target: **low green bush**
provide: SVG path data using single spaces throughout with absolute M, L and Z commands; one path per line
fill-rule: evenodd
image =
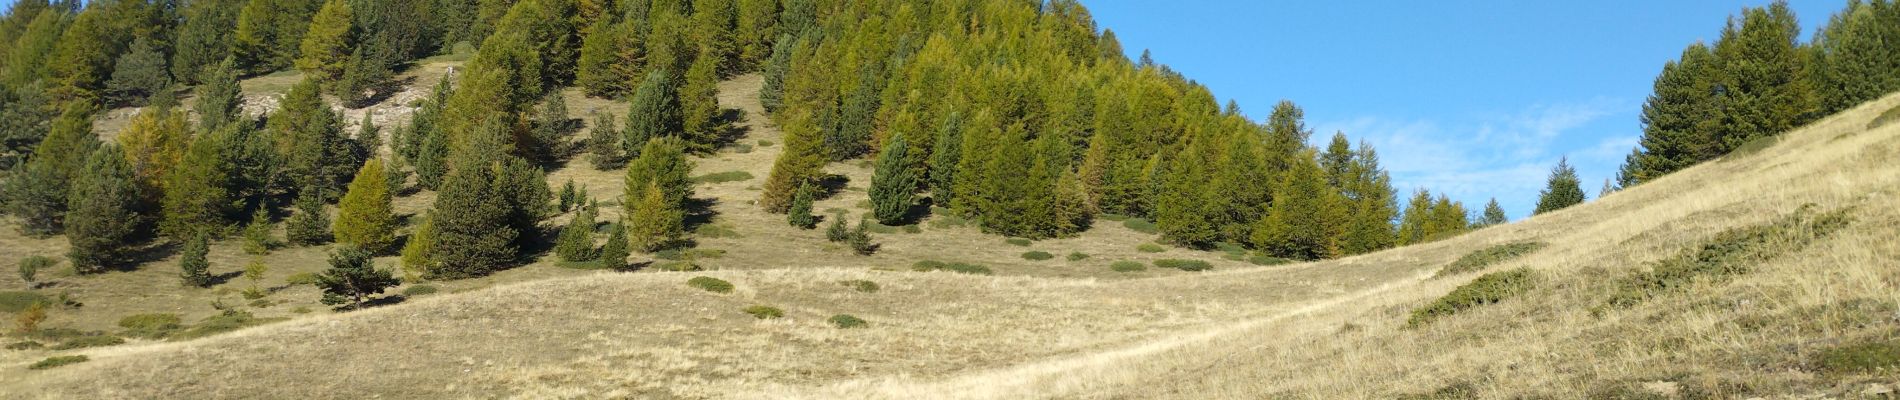
M 758 319 L 771 319 L 783 317 L 784 314 L 782 310 L 774 307 L 762 305 L 754 305 L 744 309 L 744 311 Z
M 0 312 L 14 313 L 18 313 L 36 303 L 43 303 L 49 305 L 56 304 L 51 299 L 38 293 L 26 291 L 0 291 Z
M 1493 265 L 1521 257 L 1546 247 L 1547 243 L 1539 242 L 1517 242 L 1498 245 L 1468 253 L 1439 271 L 1435 277 L 1441 277 L 1458 274 L 1480 271 Z
M 1816 354 L 1814 364 L 1824 371 L 1838 374 L 1871 373 L 1891 371 L 1900 371 L 1900 340 L 1888 340 L 1856 343 L 1837 346 L 1824 349 Z
M 149 314 L 140 314 L 123 317 L 118 322 L 118 326 L 126 329 L 125 336 L 153 339 L 163 338 L 183 328 L 180 317 L 176 314 L 162 313 L 153 313 Z
M 838 328 L 843 329 L 859 328 L 867 326 L 868 322 L 857 317 L 847 314 L 838 314 L 829 318 L 828 321 Z
M 420 285 L 412 285 L 402 290 L 401 294 L 408 297 L 412 297 L 437 293 L 439 289 L 432 285 L 422 284 Z
M 1139 262 L 1123 260 L 1111 263 L 1110 269 L 1117 272 L 1134 272 L 1141 271 L 1146 269 L 1146 265 Z
M 690 286 L 717 293 L 731 293 L 734 287 L 731 283 L 720 279 L 704 276 L 700 276 L 689 279 L 687 283 Z
M 1519 268 L 1507 271 L 1491 273 L 1481 276 L 1424 306 L 1414 310 L 1407 322 L 1407 326 L 1414 327 L 1476 307 L 1499 302 L 1526 293 L 1536 287 L 1536 274 L 1528 268 Z
M 757 140 L 757 146 L 762 147 L 772 147 L 775 143 L 769 140 Z
M 53 368 L 61 366 L 89 361 L 88 357 L 84 355 L 73 355 L 69 356 L 59 356 L 49 357 L 27 367 L 32 370 L 41 370 Z
M 912 269 L 919 272 L 936 271 L 948 271 L 968 274 L 989 275 L 993 273 L 988 267 L 980 265 L 957 262 L 948 263 L 932 260 L 923 260 L 913 264 Z
M 46 348 L 41 342 L 29 340 L 22 341 L 11 343 L 5 346 L 5 349 L 10 350 L 34 350 Z
M 699 184 L 714 184 L 752 180 L 754 176 L 748 172 L 744 171 L 726 171 L 724 172 L 712 173 L 691 178 L 692 182 Z
M 1158 244 L 1152 243 L 1144 243 L 1137 246 L 1137 250 L 1144 253 L 1158 253 L 1162 252 L 1166 250 L 1166 248 Z
M 1036 261 L 1040 261 L 1053 259 L 1055 256 L 1050 253 L 1042 251 L 1029 251 L 1021 254 L 1021 257 L 1027 260 Z
M 1170 268 L 1185 271 L 1203 271 L 1212 269 L 1212 265 L 1206 261 L 1196 260 L 1174 259 L 1162 259 L 1153 261 L 1154 265 L 1159 268 Z
M 1146 219 L 1138 218 L 1130 218 L 1122 222 L 1123 226 L 1129 229 L 1139 232 L 1149 234 L 1157 234 L 1159 231 L 1157 226 L 1153 222 Z
M 873 293 L 877 292 L 881 289 L 878 284 L 874 282 L 866 280 L 846 280 L 839 283 L 857 291 L 867 293 Z
M 318 278 L 317 274 L 309 272 L 304 272 L 288 276 L 285 281 L 289 286 L 317 284 Z
M 69 350 L 73 349 L 119 345 L 125 343 L 122 338 L 115 336 L 100 334 L 98 335 L 89 335 L 72 338 L 50 348 L 54 350 Z
M 1029 246 L 1033 243 L 1031 240 L 1024 238 L 1007 238 L 1006 243 L 1017 246 Z
M 233 310 L 209 317 L 202 320 L 188 330 L 171 338 L 177 340 L 204 337 L 271 322 L 280 321 L 284 318 L 256 318 L 252 313 Z M 305 313 L 309 312 L 307 307 L 299 307 L 292 312 Z
M 1080 261 L 1088 259 L 1090 257 L 1088 254 L 1080 252 L 1071 252 L 1065 257 L 1069 261 Z

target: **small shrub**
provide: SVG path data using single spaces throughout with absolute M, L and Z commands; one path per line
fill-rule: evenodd
M 923 260 L 913 264 L 912 269 L 919 272 L 936 271 L 949 271 L 958 273 L 984 275 L 991 275 L 992 271 L 988 267 L 980 265 L 957 262 L 947 263 L 939 261 L 929 260 Z
M 771 319 L 780 318 L 784 315 L 783 311 L 777 308 L 763 305 L 754 305 L 744 309 L 744 311 L 758 319 Z
M 198 338 L 236 330 L 275 321 L 282 320 L 282 318 L 263 319 L 255 318 L 250 312 L 232 310 L 228 310 L 221 314 L 205 318 L 188 330 L 174 337 L 175 340 Z M 292 312 L 301 313 L 307 313 L 311 310 L 307 307 L 298 307 Z
M 1066 258 L 1069 261 L 1080 261 L 1088 259 L 1090 255 L 1080 252 L 1072 252 L 1067 255 Z
M 750 144 L 741 143 L 737 143 L 730 146 L 731 151 L 736 154 L 748 154 L 754 151 L 754 146 Z
M 285 282 L 289 285 L 293 286 L 300 285 L 313 285 L 319 282 L 318 275 L 310 272 L 304 272 L 287 276 Z
M 760 140 L 756 142 L 758 147 L 772 147 L 775 143 L 769 140 Z
M 100 335 L 88 335 L 76 337 L 63 342 L 50 348 L 53 350 L 67 350 L 83 348 L 98 347 L 117 345 L 125 343 L 123 339 L 116 336 L 98 334 Z
M 118 326 L 126 329 L 125 336 L 154 339 L 164 338 L 183 328 L 180 317 L 176 314 L 162 313 L 152 313 L 127 316 L 118 321 Z
M 1247 258 L 1247 261 L 1252 264 L 1260 266 L 1267 266 L 1287 264 L 1294 262 L 1293 260 L 1271 256 L 1264 254 L 1256 254 Z
M 699 184 L 714 184 L 745 181 L 754 179 L 753 175 L 745 171 L 728 171 L 724 172 L 712 173 L 691 178 L 692 182 Z
M 1161 268 L 1170 268 L 1185 271 L 1202 271 L 1212 269 L 1212 265 L 1206 261 L 1196 260 L 1172 259 L 1161 259 L 1153 262 L 1156 267 Z
M 61 366 L 89 361 L 88 357 L 84 355 L 73 355 L 69 356 L 59 356 L 49 357 L 27 367 L 32 370 L 41 370 L 53 368 Z
M 15 321 L 19 331 L 25 333 L 32 333 L 39 330 L 39 324 L 47 318 L 47 313 L 46 311 L 47 303 L 41 302 L 36 302 L 28 306 L 23 310 L 17 313 L 15 317 Z
M 1493 265 L 1520 257 L 1544 248 L 1548 244 L 1541 242 L 1517 242 L 1494 246 L 1469 253 L 1447 266 L 1437 273 L 1437 277 L 1480 271 Z
M 1052 259 L 1055 257 L 1053 254 L 1042 251 L 1029 251 L 1021 254 L 1021 257 L 1027 260 L 1036 261 L 1040 261 Z
M 30 256 L 20 259 L 18 266 L 18 271 L 22 281 L 28 284 L 29 288 L 36 287 L 36 280 L 39 271 L 49 269 L 59 262 L 55 259 L 43 256 Z
M 720 293 L 731 293 L 734 287 L 731 283 L 720 279 L 704 276 L 700 276 L 691 279 L 686 283 L 690 286 L 711 292 Z
M 1881 342 L 1867 342 L 1845 345 L 1823 349 L 1815 357 L 1815 365 L 1823 371 L 1840 374 L 1863 373 L 1873 373 L 1887 371 L 1900 371 L 1900 339 Z
M 1122 222 L 1123 226 L 1129 229 L 1139 232 L 1149 234 L 1156 234 L 1159 232 L 1157 227 L 1153 222 L 1146 219 L 1138 218 L 1130 218 Z
M 4 349 L 11 350 L 34 350 L 46 348 L 41 342 L 29 340 L 17 342 L 8 344 Z
M 37 303 L 45 303 L 50 304 L 54 302 L 51 299 L 38 293 L 25 291 L 0 291 L 0 312 L 18 313 Z
M 1519 268 L 1510 271 L 1496 272 L 1481 276 L 1423 307 L 1414 310 L 1407 322 L 1407 326 L 1414 327 L 1479 306 L 1496 303 L 1522 294 L 1534 288 L 1536 284 L 1534 272 L 1527 268 Z
M 879 291 L 880 289 L 879 285 L 874 282 L 866 280 L 846 280 L 839 283 L 857 291 L 867 293 L 874 293 Z
M 410 286 L 401 291 L 401 294 L 408 297 L 412 297 L 436 293 L 440 290 L 436 286 L 423 284 Z
M 1029 246 L 1033 243 L 1031 240 L 1024 238 L 1007 238 L 1006 243 L 1017 246 Z
M 829 318 L 828 321 L 838 328 L 843 329 L 861 328 L 867 326 L 868 322 L 857 317 L 847 314 L 838 314 Z
M 1872 130 L 1900 120 L 1900 106 L 1898 106 L 1885 111 L 1871 121 L 1867 126 L 1867 130 Z
M 1165 251 L 1165 247 L 1158 244 L 1152 243 L 1144 243 L 1138 246 L 1137 245 L 1137 250 L 1144 253 L 1159 253 Z
M 1117 272 L 1134 272 L 1141 271 L 1146 269 L 1146 265 L 1138 262 L 1123 260 L 1121 261 L 1117 261 L 1110 264 L 1110 269 Z

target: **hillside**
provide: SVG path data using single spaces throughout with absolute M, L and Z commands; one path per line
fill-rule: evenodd
M 1900 105 L 1900 96 L 1889 96 L 1788 133 L 1771 146 L 1688 169 L 1582 206 L 1437 242 L 1330 261 L 1265 267 L 1225 260 L 1214 252 L 1137 253 L 1135 246 L 1153 237 L 1106 223 L 1075 238 L 1041 241 L 1020 249 L 965 226 L 879 235 L 886 249 L 868 259 L 822 244 L 823 232 L 794 230 L 747 203 L 756 197 L 756 180 L 698 186 L 715 203 L 716 221 L 746 239 L 708 239 L 700 247 L 727 250 L 706 272 L 570 273 L 545 261 L 467 285 L 472 289 L 348 313 L 311 316 L 201 339 L 7 355 L 0 391 L 40 398 L 362 398 L 366 397 L 661 398 L 1378 398 L 1417 394 L 1443 398 L 1634 397 L 1862 396 L 1893 392 L 1892 368 L 1900 364 L 1900 269 L 1900 207 L 1900 126 L 1868 127 L 1875 117 Z M 1434 275 L 1465 255 L 1518 241 L 1547 243 L 1540 251 L 1485 267 L 1485 272 L 1530 268 L 1536 284 L 1519 296 L 1407 328 L 1411 311 L 1482 274 Z M 722 83 L 721 103 L 747 111 L 744 139 L 753 149 L 695 158 L 699 172 L 746 171 L 761 180 L 778 150 L 776 129 L 758 120 L 755 76 Z M 1631 277 L 1685 255 L 1721 270 L 1652 279 L 1665 287 L 1619 306 L 1619 289 L 1647 281 Z M 1215 269 L 1192 274 L 1155 268 L 1136 273 L 1112 272 L 1112 260 L 1209 259 Z M 992 265 L 997 276 L 911 272 L 905 267 L 918 260 L 969 261 Z M 552 183 L 572 179 L 602 193 L 617 193 L 617 173 L 567 169 L 548 174 Z M 85 354 L 89 362 L 29 373 L 24 366 L 51 354 Z M 1089 253 L 1087 260 L 1032 262 L 1015 255 L 1028 250 Z M 862 210 L 863 192 L 849 190 L 813 208 Z M 708 293 L 685 283 L 702 274 L 734 283 L 730 294 Z M 785 318 L 758 321 L 741 310 L 756 304 L 782 308 Z M 826 318 L 849 313 L 869 322 L 863 329 L 836 329 Z M 859 188 L 868 168 L 833 165 Z M 865 293 L 840 282 L 870 280 L 880 289 Z

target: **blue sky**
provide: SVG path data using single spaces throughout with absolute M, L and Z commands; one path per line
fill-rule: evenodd
M 1716 39 L 1727 17 L 1747 6 L 1765 6 L 1769 0 L 1739 1 L 1414 1 L 1082 0 L 1102 28 L 1112 29 L 1132 59 L 1148 48 L 1154 59 L 1210 87 L 1218 98 L 1235 100 L 1250 117 L 1263 120 L 1276 101 L 1289 98 L 1303 107 L 1316 144 L 1324 145 L 1336 130 L 1373 144 L 1403 195 L 1421 184 L 1435 193 L 1446 193 L 1477 211 L 1494 196 L 1515 220 L 1529 214 L 1552 166 L 1565 154 L 1578 169 L 1592 200 L 1605 178 L 1611 178 L 1640 134 L 1639 109 L 1662 65 L 1694 41 Z M 1790 1 L 1802 24 L 1804 40 L 1847 0 Z

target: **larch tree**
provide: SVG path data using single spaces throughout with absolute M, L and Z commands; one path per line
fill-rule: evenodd
M 774 163 L 773 168 L 763 187 L 763 192 L 757 204 L 768 212 L 781 213 L 788 211 L 799 187 L 818 178 L 825 163 L 825 156 L 820 142 L 819 131 L 808 114 L 796 113 L 785 119 L 781 126 L 784 133 L 784 149 Z
M 351 44 L 353 11 L 347 0 L 326 0 L 310 22 L 300 44 L 300 55 L 295 61 L 295 66 L 306 74 L 315 77 L 321 82 L 328 83 L 335 82 L 342 77 L 352 54 Z
M 724 132 L 720 106 L 717 97 L 717 86 L 719 78 L 719 57 L 714 54 L 706 54 L 713 52 L 712 47 L 702 48 L 701 56 L 696 58 L 687 71 L 683 84 L 677 87 L 677 94 L 681 132 L 696 151 L 707 151 L 717 144 Z
M 594 248 L 594 237 L 596 220 L 595 209 L 585 208 L 571 219 L 561 230 L 555 244 L 555 253 L 562 261 L 573 262 L 592 261 L 597 255 Z
M 391 196 L 383 161 L 377 158 L 372 158 L 360 168 L 338 205 L 339 211 L 332 228 L 337 243 L 355 246 L 374 253 L 386 250 L 394 243 L 397 223 L 391 204 Z
M 1282 176 L 1275 188 L 1276 195 L 1264 217 L 1254 231 L 1253 242 L 1256 247 L 1278 257 L 1305 260 L 1330 258 L 1339 255 L 1337 236 L 1333 231 L 1344 217 L 1344 211 L 1340 206 L 1342 202 L 1337 193 L 1327 186 L 1325 175 L 1309 151 L 1296 156 L 1286 174 Z
M 231 224 L 229 217 L 235 214 L 231 208 L 236 202 L 228 188 L 233 184 L 232 177 L 235 171 L 227 162 L 225 135 L 215 134 L 203 134 L 193 141 L 173 172 L 167 177 L 166 190 L 163 194 L 160 232 L 175 241 L 181 241 L 198 236 L 219 235 Z
M 639 191 L 640 197 L 636 199 L 631 197 L 626 201 L 631 201 L 632 208 L 624 223 L 629 243 L 633 247 L 647 252 L 651 252 L 663 249 L 676 243 L 684 234 L 683 211 L 667 200 L 663 190 L 656 182 L 648 182 L 644 190 Z

